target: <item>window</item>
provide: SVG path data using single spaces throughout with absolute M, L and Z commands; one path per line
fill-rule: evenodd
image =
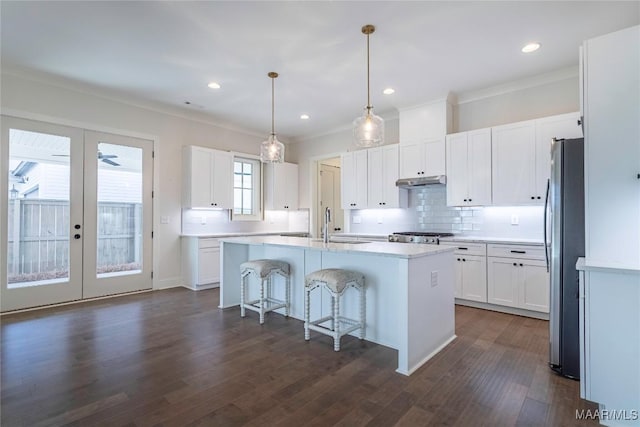
M 245 220 L 261 220 L 260 192 L 260 168 L 261 166 L 258 160 L 236 157 L 234 160 L 234 202 L 233 215 L 234 219 Z

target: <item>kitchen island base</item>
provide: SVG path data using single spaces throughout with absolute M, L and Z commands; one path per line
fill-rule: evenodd
M 238 307 L 240 300 L 240 264 L 250 259 L 272 259 L 284 261 L 290 264 L 291 296 L 290 316 L 300 320 L 304 320 L 304 278 L 306 274 L 326 268 L 341 268 L 360 272 L 365 275 L 366 289 L 366 340 L 398 350 L 398 372 L 408 376 L 436 354 L 455 338 L 454 301 L 453 291 L 454 269 L 452 249 L 433 245 L 423 245 L 419 248 L 389 243 L 346 244 L 340 243 L 323 244 L 304 238 L 262 237 L 250 238 L 223 239 L 221 246 L 221 265 L 220 308 Z M 312 318 L 320 318 L 331 309 L 330 297 L 318 288 L 312 292 L 321 292 L 312 301 L 310 308 Z M 356 290 L 351 289 L 345 292 L 342 314 L 346 317 L 358 318 L 359 302 Z M 301 323 L 300 338 L 304 343 L 304 327 Z

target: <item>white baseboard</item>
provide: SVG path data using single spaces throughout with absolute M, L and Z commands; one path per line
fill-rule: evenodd
M 175 277 L 159 280 L 153 280 L 153 290 L 159 290 L 171 288 L 178 287 L 182 286 L 182 277 Z
M 549 314 L 547 313 L 538 312 L 516 308 L 496 305 L 488 303 L 466 300 L 455 298 L 455 304 L 465 306 L 500 312 L 504 313 L 511 314 L 543 320 L 549 320 Z
M 448 339 L 423 359 L 419 362 L 415 364 L 412 368 L 405 372 L 399 369 L 395 371 L 404 375 L 409 376 L 417 370 L 429 360 L 446 347 L 450 343 L 458 337 L 454 334 L 453 336 Z

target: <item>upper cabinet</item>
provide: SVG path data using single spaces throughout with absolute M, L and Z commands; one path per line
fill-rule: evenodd
M 640 74 L 640 25 L 589 40 L 584 43 L 582 64 L 584 92 L 585 165 L 586 261 L 591 264 L 640 268 Z
M 414 141 L 400 144 L 399 153 L 399 178 L 411 178 L 425 176 L 444 175 L 446 170 L 445 163 L 445 137 L 419 141 Z
M 392 208 L 405 207 L 407 199 L 407 191 L 399 188 L 395 184 L 398 178 L 399 156 L 398 144 L 393 144 L 366 150 L 368 157 L 368 208 Z
M 367 201 L 368 189 L 368 171 L 367 167 L 368 161 L 368 150 L 361 150 L 347 153 L 341 154 L 341 167 L 342 209 L 364 209 L 368 207 Z
M 448 100 L 442 100 L 436 102 L 412 108 L 401 110 L 399 120 L 399 135 L 400 139 L 399 158 L 399 178 L 409 178 L 425 176 L 445 175 L 445 136 L 452 126 L 452 107 Z
M 446 141 L 447 199 L 447 206 L 479 206 L 490 205 L 492 201 L 491 194 L 491 128 L 477 130 L 448 135 Z
M 212 208 L 233 209 L 233 188 L 232 184 L 233 168 L 233 153 L 194 146 L 184 146 L 183 151 L 183 174 L 184 178 L 183 199 L 183 208 Z
M 581 137 L 581 127 L 579 123 L 579 112 L 560 115 L 499 126 L 492 128 L 492 177 L 493 205 L 512 205 L 543 204 L 545 199 L 546 187 L 550 172 L 550 151 L 552 138 L 576 138 Z
M 270 210 L 298 210 L 298 165 L 290 163 L 276 163 L 274 164 L 266 164 L 264 174 L 264 197 L 265 209 Z

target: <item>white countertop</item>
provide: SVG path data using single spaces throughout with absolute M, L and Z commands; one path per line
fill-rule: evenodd
M 444 241 L 450 241 L 454 242 L 461 241 L 465 242 L 484 243 L 512 244 L 521 244 L 541 246 L 545 243 L 539 239 L 511 238 L 496 237 L 486 236 L 473 236 L 457 235 L 452 237 L 444 237 L 439 240 Z
M 225 242 L 255 245 L 275 245 L 295 247 L 314 250 L 356 253 L 365 253 L 402 258 L 416 258 L 446 252 L 453 252 L 454 248 L 450 247 L 424 244 L 426 245 L 403 244 L 384 242 L 373 242 L 352 244 L 335 242 L 325 243 L 318 239 L 296 237 L 276 236 L 256 236 L 252 237 L 225 238 L 221 240 Z
M 280 232 L 277 231 L 273 232 L 237 232 L 225 233 L 203 234 L 181 234 L 180 237 L 210 238 L 222 238 L 226 237 L 247 236 L 266 236 L 273 235 L 277 236 L 282 235 L 291 235 L 308 234 L 308 232 L 300 232 L 282 231 Z

